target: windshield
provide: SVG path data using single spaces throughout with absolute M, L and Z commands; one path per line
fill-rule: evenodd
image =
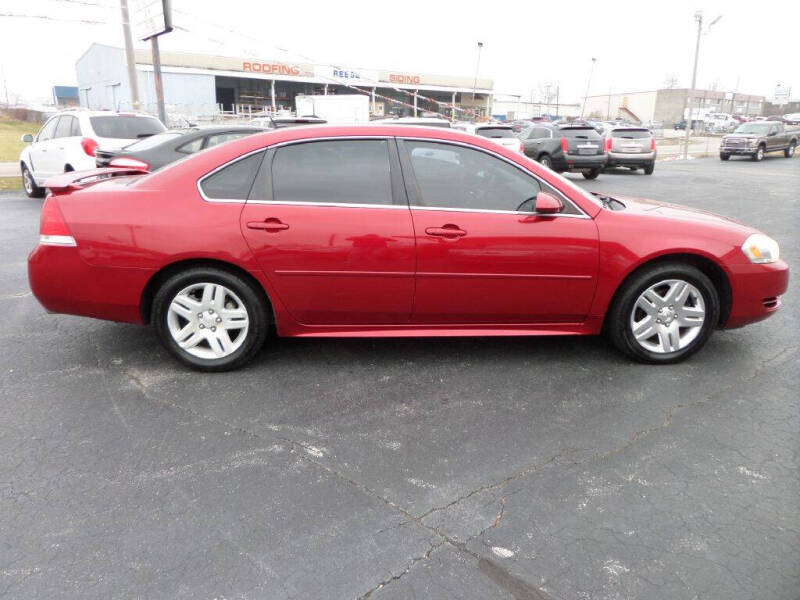
M 735 133 L 752 134 L 766 134 L 770 126 L 768 123 L 746 123 L 741 125 L 736 128 Z
M 513 130 L 509 127 L 483 127 L 476 130 L 476 134 L 484 137 L 493 138 L 514 138 Z
M 103 138 L 134 139 L 145 137 L 164 132 L 166 129 L 162 123 L 157 119 L 153 117 L 111 115 L 107 116 L 96 116 L 89 119 L 96 136 Z
M 124 147 L 126 150 L 141 151 L 150 149 L 157 146 L 166 141 L 180 137 L 185 134 L 180 132 L 170 131 L 153 135 L 140 140 Z

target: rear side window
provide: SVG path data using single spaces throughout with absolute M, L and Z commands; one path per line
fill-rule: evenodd
M 72 125 L 70 133 L 70 136 L 77 137 L 77 136 L 81 136 L 81 132 L 80 123 L 78 119 L 73 117 L 72 121 Z
M 183 133 L 172 131 L 171 131 L 151 136 L 125 146 L 125 149 L 131 151 L 139 151 L 151 149 L 167 141 L 182 137 Z
M 342 141 L 321 141 L 301 143 L 279 148 L 275 154 L 272 165 L 273 197 L 275 201 L 392 205 L 392 200 L 388 140 L 346 140 Z
M 623 130 L 612 130 L 612 137 L 618 138 L 629 139 L 643 139 L 652 137 L 650 131 L 643 129 L 638 129 L 634 130 L 628 129 Z
M 478 135 L 489 138 L 510 138 L 514 137 L 513 131 L 511 128 L 499 127 L 483 127 L 477 129 L 476 132 Z
M 208 148 L 249 135 L 253 132 L 229 132 L 227 133 L 223 133 L 211 135 L 207 137 L 207 143 L 205 148 Z
M 199 137 L 195 139 L 182 145 L 176 149 L 179 152 L 187 154 L 192 154 L 200 151 L 203 145 L 204 139 L 203 137 Z
M 72 116 L 64 115 L 60 119 L 56 128 L 54 136 L 56 138 L 62 138 L 71 136 L 72 127 L 73 123 L 76 119 Z
M 209 199 L 232 200 L 246 200 L 264 155 L 263 150 L 238 160 L 226 166 L 203 179 L 200 185 L 203 192 Z
M 96 135 L 103 138 L 136 139 L 160 133 L 166 130 L 163 124 L 157 119 L 153 117 L 142 117 L 110 115 L 108 116 L 100 116 L 90 117 L 90 123 Z

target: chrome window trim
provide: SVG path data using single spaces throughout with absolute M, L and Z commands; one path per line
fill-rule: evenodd
M 521 171 L 525 174 L 535 179 L 539 184 L 543 184 L 552 189 L 560 196 L 562 200 L 575 208 L 580 213 L 575 215 L 567 214 L 558 214 L 538 215 L 556 218 L 581 218 L 592 219 L 579 206 L 568 198 L 559 190 L 522 166 L 499 154 L 487 149 L 462 142 L 430 138 L 419 138 L 402 136 L 398 139 L 413 141 L 434 142 L 457 145 L 470 149 L 476 149 L 491 155 L 505 162 Z M 445 211 L 499 214 L 509 214 L 535 216 L 539 213 L 533 212 L 510 211 L 487 209 L 475 209 L 440 207 L 433 206 L 429 207 L 412 204 L 409 197 L 409 205 L 411 209 L 436 210 Z
M 248 201 L 245 199 L 221 199 L 209 198 L 204 192 L 202 188 L 202 184 L 204 180 L 230 165 L 260 152 L 266 152 L 269 146 L 257 149 L 237 157 L 219 166 L 207 173 L 197 180 L 196 185 L 198 192 L 204 201 L 212 203 L 236 203 L 243 204 Z M 192 156 L 191 153 L 188 157 Z
M 321 202 L 308 201 L 310 202 L 296 201 L 264 200 L 248 200 L 246 204 L 273 205 L 304 206 L 315 206 L 357 208 L 370 208 L 399 209 L 408 210 L 410 206 L 404 205 L 399 205 L 351 203 Z

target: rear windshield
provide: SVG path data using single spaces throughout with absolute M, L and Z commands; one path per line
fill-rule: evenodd
M 600 137 L 596 130 L 590 127 L 569 127 L 565 128 L 561 128 L 560 132 L 563 136 L 568 138 L 589 139 L 599 139 Z
M 145 137 L 164 132 L 166 129 L 162 123 L 157 119 L 153 117 L 125 116 L 113 115 L 115 116 L 100 116 L 90 117 L 90 122 L 95 133 L 99 137 L 106 138 L 135 139 Z
M 129 145 L 125 146 L 126 150 L 133 150 L 138 151 L 147 150 L 157 146 L 167 141 L 181 137 L 185 134 L 181 132 L 169 131 L 162 133 L 153 135 L 142 139 Z
M 641 139 L 653 137 L 649 130 L 643 129 L 625 129 L 623 130 L 617 129 L 612 131 L 612 137 L 618 138 L 629 139 Z
M 477 135 L 490 138 L 510 138 L 515 137 L 512 129 L 505 127 L 483 127 L 476 130 Z

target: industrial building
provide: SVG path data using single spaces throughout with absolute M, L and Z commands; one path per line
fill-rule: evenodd
M 657 90 L 587 96 L 583 116 L 605 119 L 621 118 L 641 122 L 659 121 L 669 127 L 682 120 L 686 114 L 689 90 L 685 88 L 668 88 Z M 690 104 L 694 118 L 699 118 L 708 113 L 726 113 L 753 116 L 761 116 L 766 98 L 762 96 L 711 90 L 694 90 Z
M 264 112 L 295 111 L 295 97 L 301 95 L 362 93 L 369 96 L 371 112 L 375 115 L 414 115 L 429 111 L 451 116 L 454 112 L 457 119 L 483 118 L 491 114 L 493 80 L 466 76 L 436 75 L 397 70 L 371 70 L 251 57 L 243 58 L 161 51 L 161 62 L 165 105 L 170 113 L 191 116 L 216 116 L 220 114 L 250 114 Z M 93 44 L 75 63 L 81 106 L 92 109 L 133 110 L 124 49 L 98 44 Z M 152 53 L 148 50 L 136 50 L 135 59 L 141 109 L 156 113 L 156 104 Z

